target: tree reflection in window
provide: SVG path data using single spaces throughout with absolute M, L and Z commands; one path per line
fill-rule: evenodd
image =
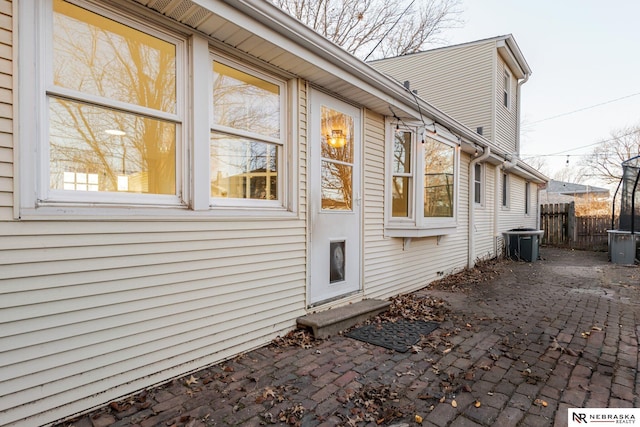
M 211 133 L 210 149 L 211 181 L 211 197 L 222 198 L 261 199 L 274 200 L 278 199 L 278 173 L 279 143 L 273 143 L 281 137 L 281 89 L 279 85 L 219 62 L 213 62 L 214 87 L 213 91 L 214 113 L 214 129 Z M 243 135 L 252 135 L 256 137 L 249 138 Z
M 392 217 L 409 217 L 410 197 L 412 189 L 411 162 L 412 156 L 411 152 L 412 142 L 412 132 L 396 130 L 394 137 L 392 171 L 393 176 L 392 181 Z
M 354 129 L 354 119 L 350 116 L 322 105 L 321 110 L 321 187 L 322 209 L 329 210 L 352 210 L 353 190 L 353 175 Z
M 54 0 L 53 51 L 53 83 L 55 87 L 74 91 L 81 100 L 70 100 L 52 94 L 49 99 L 49 148 L 50 187 L 57 190 L 72 189 L 70 183 L 65 181 L 65 173 L 91 176 L 94 181 L 91 186 L 74 186 L 75 191 L 121 191 L 158 194 L 176 194 L 176 124 L 143 114 L 142 110 L 175 114 L 177 109 L 176 58 L 176 45 L 61 0 Z
M 424 146 L 424 217 L 454 217 L 454 179 L 455 157 L 455 148 L 431 138 L 425 138 Z

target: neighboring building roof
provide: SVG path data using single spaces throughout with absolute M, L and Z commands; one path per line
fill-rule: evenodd
M 547 193 L 554 193 L 571 196 L 586 194 L 596 194 L 605 196 L 609 196 L 609 189 L 593 186 L 554 180 L 550 180 L 546 189 Z
M 457 49 L 489 42 L 494 42 L 500 54 L 507 63 L 518 79 L 531 75 L 532 71 L 522 53 L 512 34 L 507 34 L 479 40 L 425 50 L 396 57 L 415 55 L 427 55 L 433 52 Z M 392 59 L 395 57 L 390 57 L 368 62 L 373 63 Z

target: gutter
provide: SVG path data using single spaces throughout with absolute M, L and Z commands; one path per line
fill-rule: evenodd
M 472 159 L 469 165 L 468 182 L 469 180 L 469 195 L 468 206 L 469 210 L 468 217 L 468 260 L 467 264 L 468 268 L 473 268 L 475 264 L 475 215 L 475 190 L 474 169 L 476 164 L 489 158 L 491 154 L 491 148 L 487 146 L 483 154 L 479 157 Z

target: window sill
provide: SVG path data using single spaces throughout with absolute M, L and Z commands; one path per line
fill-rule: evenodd
M 19 220 L 60 220 L 67 221 L 71 220 L 108 221 L 166 221 L 201 220 L 205 221 L 216 220 L 224 221 L 229 220 L 288 219 L 298 219 L 298 214 L 282 207 L 277 209 L 241 208 L 213 208 L 206 210 L 193 210 L 184 206 L 132 206 L 128 207 L 120 206 L 48 206 L 34 208 L 21 208 Z
M 455 226 L 450 226 L 433 228 L 411 227 L 398 227 L 388 226 L 384 228 L 386 237 L 417 237 L 415 238 L 447 235 L 456 233 L 457 227 Z

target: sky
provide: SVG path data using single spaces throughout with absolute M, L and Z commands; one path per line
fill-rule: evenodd
M 611 132 L 640 124 L 640 0 L 462 0 L 462 28 L 446 30 L 442 35 L 448 44 L 457 44 L 512 33 L 532 71 L 529 81 L 522 86 L 521 99 L 522 114 L 521 157 L 544 156 L 545 164 L 540 170 L 552 178 L 564 168 L 576 165 L 600 141 L 611 138 Z M 597 178 L 587 177 L 586 183 L 598 185 Z

